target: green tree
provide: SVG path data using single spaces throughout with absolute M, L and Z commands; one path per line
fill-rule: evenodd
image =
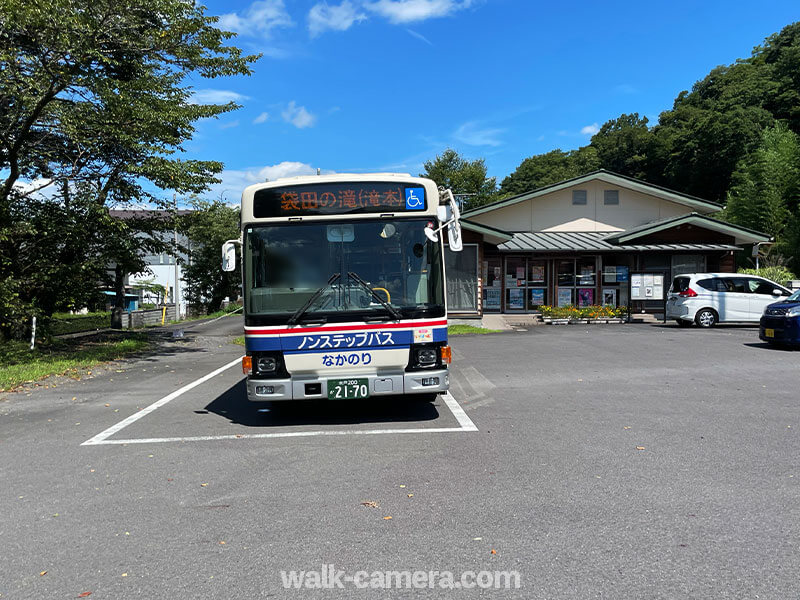
M 625 175 L 645 180 L 652 180 L 650 162 L 650 152 L 654 143 L 654 136 L 648 125 L 648 119 L 644 117 L 640 118 L 638 113 L 623 114 L 615 119 L 607 121 L 591 139 L 591 146 L 596 149 L 598 162 L 602 168 Z
M 431 179 L 439 185 L 451 189 L 455 195 L 464 194 L 468 199 L 464 204 L 464 208 L 473 208 L 490 202 L 495 199 L 496 187 L 496 178 L 487 176 L 487 169 L 484 159 L 469 161 L 464 158 L 455 150 L 448 148 L 441 155 L 437 155 L 433 160 L 424 163 L 425 172 L 419 175 Z
M 183 218 L 182 228 L 189 238 L 191 262 L 184 267 L 185 292 L 191 305 L 212 312 L 219 309 L 225 297 L 237 298 L 240 292 L 241 274 L 241 263 L 237 260 L 237 269 L 232 272 L 223 272 L 221 268 L 221 247 L 225 241 L 239 238 L 239 209 L 231 207 L 220 201 L 193 201 L 194 210 Z
M 529 157 L 522 161 L 515 171 L 503 179 L 500 188 L 501 195 L 513 195 L 520 194 L 582 175 L 597 170 L 600 164 L 596 148 L 589 146 L 585 146 L 580 149 L 566 152 L 558 149 L 542 154 Z
M 5 108 L 0 113 L 0 255 L 11 259 L 0 262 L 0 279 L 11 292 L 0 296 L 14 298 L 15 307 L 43 305 L 40 288 L 24 285 L 19 254 L 21 242 L 39 235 L 24 218 L 36 187 L 48 184 L 57 191 L 51 201 L 70 214 L 78 203 L 75 192 L 91 196 L 98 207 L 135 201 L 164 205 L 158 189 L 200 194 L 223 167 L 216 161 L 180 160 L 182 145 L 194 135 L 194 122 L 238 108 L 235 104 L 194 104 L 189 77 L 211 77 L 247 74 L 256 56 L 243 56 L 238 48 L 224 44 L 233 34 L 215 28 L 216 17 L 206 16 L 204 7 L 181 0 L 0 0 L 0 103 Z M 140 265 L 146 236 L 131 236 L 133 223 L 122 226 L 100 213 L 92 224 L 108 228 L 97 236 L 106 245 L 97 256 L 111 257 L 121 276 Z M 0 321 L 7 322 L 8 311 L 0 304 Z M 121 277 L 117 277 L 116 289 L 121 290 Z M 28 187 L 19 185 L 26 180 L 34 183 Z M 81 267 L 77 256 L 71 266 Z M 43 264 L 31 267 L 44 272 Z M 54 282 L 71 287 L 70 281 Z
M 791 266 L 797 271 L 800 264 L 800 247 L 796 244 L 800 221 L 800 137 L 781 123 L 764 131 L 761 144 L 756 151 L 741 160 L 732 178 L 733 184 L 728 194 L 724 217 L 731 222 L 765 232 L 775 238 L 776 244 L 773 250 L 777 253 L 789 257 Z

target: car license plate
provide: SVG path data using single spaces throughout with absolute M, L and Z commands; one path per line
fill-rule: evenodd
M 765 332 L 765 337 L 774 338 L 775 334 L 775 333 L 774 329 L 772 329 L 766 328 L 764 334 Z
M 328 380 L 328 400 L 368 398 L 369 394 L 369 388 L 368 379 L 362 378 L 357 379 L 348 379 Z

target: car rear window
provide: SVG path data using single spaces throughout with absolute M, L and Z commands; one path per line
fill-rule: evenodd
M 724 279 L 718 278 L 708 278 L 710 279 L 698 280 L 697 285 L 707 290 L 717 292 L 723 292 L 727 291 L 727 286 Z
M 689 287 L 690 281 L 690 277 L 674 277 L 672 284 L 671 291 L 675 293 L 685 292 Z

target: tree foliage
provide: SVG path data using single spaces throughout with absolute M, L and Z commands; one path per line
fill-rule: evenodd
M 183 218 L 183 229 L 189 239 L 191 259 L 190 264 L 184 266 L 185 293 L 191 306 L 212 312 L 219 309 L 223 300 L 227 297 L 235 299 L 239 296 L 241 279 L 241 261 L 237 261 L 236 270 L 231 272 L 223 272 L 221 268 L 221 247 L 225 241 L 239 238 L 240 209 L 231 207 L 219 201 L 194 201 L 194 210 Z
M 502 181 L 499 192 L 503 195 L 515 195 L 579 176 L 599 168 L 599 162 L 596 149 L 590 146 L 577 150 L 565 152 L 559 149 L 527 158 L 509 175 Z
M 484 159 L 469 161 L 464 158 L 455 150 L 448 148 L 441 155 L 437 155 L 433 160 L 424 163 L 425 172 L 419 175 L 431 179 L 439 185 L 451 189 L 455 195 L 463 194 L 468 198 L 463 207 L 468 208 L 479 206 L 492 201 L 496 192 L 496 178 L 487 176 L 487 170 Z
M 194 135 L 194 122 L 238 108 L 235 104 L 201 104 L 193 102 L 190 77 L 212 77 L 248 74 L 256 56 L 243 56 L 239 49 L 225 44 L 234 35 L 214 27 L 218 18 L 206 15 L 204 7 L 182 0 L 0 0 L 0 197 L 0 322 L 9 336 L 12 327 L 36 312 L 46 315 L 55 308 L 66 307 L 95 289 L 109 261 L 116 267 L 116 289 L 120 292 L 124 275 L 143 268 L 141 254 L 159 238 L 137 235 L 139 228 L 149 232 L 163 225 L 163 219 L 145 223 L 145 218 L 121 222 L 108 216 L 108 207 L 133 202 L 165 205 L 160 189 L 192 194 L 204 191 L 223 167 L 218 161 L 181 160 L 182 145 Z M 47 246 L 49 254 L 24 252 L 27 247 Z M 35 196 L 41 188 L 47 188 L 47 198 Z M 70 292 L 55 292 L 61 286 Z
M 732 177 L 733 185 L 729 191 L 724 217 L 732 222 L 768 233 L 778 241 L 773 251 L 783 255 L 792 256 L 797 252 L 798 233 L 800 224 L 800 137 L 781 123 L 764 131 L 761 144 L 753 153 L 742 159 Z M 795 271 L 800 266 L 794 261 Z

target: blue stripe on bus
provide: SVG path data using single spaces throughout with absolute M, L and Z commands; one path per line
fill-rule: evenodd
M 359 350 L 389 348 L 397 347 L 408 348 L 413 341 L 413 331 L 378 330 L 367 332 L 349 332 L 307 335 L 289 335 L 277 337 L 265 337 L 245 335 L 245 344 L 247 351 L 271 351 L 282 350 L 288 352 L 307 352 Z M 447 327 L 442 327 L 433 328 L 432 334 L 434 342 L 447 342 Z
M 273 351 L 280 350 L 281 348 L 280 338 L 273 337 L 269 338 L 256 337 L 252 336 L 245 336 L 245 347 L 248 352 L 257 351 Z

